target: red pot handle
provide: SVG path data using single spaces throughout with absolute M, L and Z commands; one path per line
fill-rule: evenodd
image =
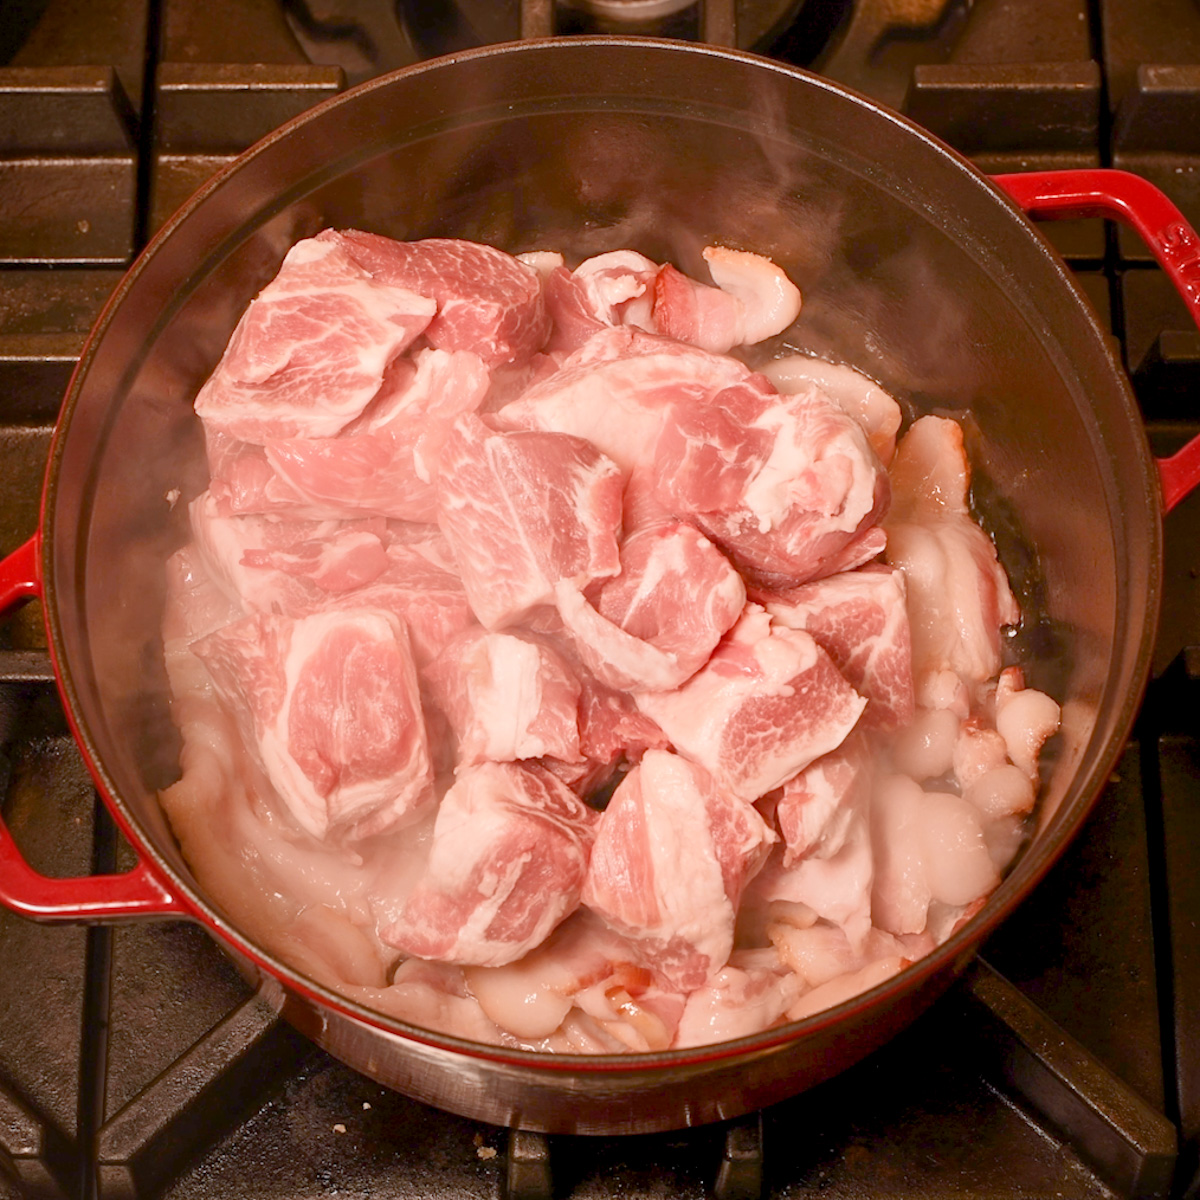
M 99 921 L 137 917 L 160 917 L 184 915 L 191 911 L 168 890 L 144 858 L 128 873 L 63 879 L 44 876 L 28 865 L 4 822 L 0 818 L 0 904 L 25 916 L 42 921 Z M 5 615 L 25 601 L 42 596 L 40 540 L 37 534 L 0 562 L 0 617 Z
M 1196 323 L 1200 327 L 1200 238 L 1172 201 L 1160 189 L 1142 177 L 1127 171 L 1100 168 L 996 175 L 991 178 L 1034 219 L 1065 219 L 1102 217 L 1120 221 L 1137 231 L 1173 282 Z M 1164 511 L 1169 511 L 1200 484 L 1200 435 L 1170 457 L 1157 460 L 1162 489 Z

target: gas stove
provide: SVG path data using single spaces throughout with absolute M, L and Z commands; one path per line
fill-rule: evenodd
M 421 1105 L 359 1076 L 279 1022 L 200 929 L 184 922 L 89 928 L 42 927 L 0 911 L 0 1198 L 316 1198 L 332 1196 L 690 1197 L 1180 1197 L 1200 1195 L 1200 851 L 1200 498 L 1192 496 L 1167 517 L 1165 604 L 1151 683 L 1132 739 L 1083 832 L 1033 896 L 989 941 L 962 981 L 916 1024 L 859 1065 L 797 1098 L 732 1122 L 669 1134 L 620 1138 L 549 1137 L 494 1128 Z M 735 44 L 816 70 L 901 110 L 990 171 L 1109 165 L 1145 174 L 1200 224 L 1200 5 L 1193 0 L 590 0 L 263 0 L 197 5 L 187 0 L 31 0 L 5 5 L 0 25 L 0 555 L 34 533 L 43 466 L 59 401 L 87 330 L 126 265 L 166 217 L 220 165 L 291 116 L 345 87 L 433 54 L 520 36 L 626 31 Z M 38 611 L 31 604 L 0 626 L 0 797 L 5 818 L 32 865 L 52 876 L 127 869 L 134 859 L 97 799 L 58 702 Z M 1200 334 L 1144 247 L 1096 220 L 1047 228 L 1124 354 L 1156 454 L 1168 454 L 1199 431 Z

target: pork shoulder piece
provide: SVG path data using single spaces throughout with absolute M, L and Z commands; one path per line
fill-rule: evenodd
M 841 572 L 787 592 L 764 603 L 777 624 L 808 631 L 833 660 L 843 675 L 869 703 L 863 717 L 863 727 L 894 729 L 908 725 L 915 713 L 911 642 L 905 578 L 900 570 L 880 565 L 870 565 L 858 570 Z
M 425 332 L 430 344 L 444 350 L 467 350 L 479 354 L 489 365 L 524 359 L 540 349 L 550 331 L 537 271 L 495 247 L 458 239 L 438 238 L 401 242 L 376 234 L 347 229 L 342 235 L 350 255 L 378 281 L 434 299 L 438 311 Z
M 695 522 L 729 557 L 750 581 L 771 586 L 791 586 L 863 564 L 883 548 L 873 534 L 888 501 L 888 479 L 858 424 L 814 387 L 785 398 L 777 395 L 762 376 L 711 393 L 706 402 L 679 409 L 663 429 L 654 457 L 655 495 L 665 510 Z
M 687 344 L 624 327 L 605 328 L 564 360 L 559 371 L 539 382 L 494 415 L 500 428 L 557 431 L 586 439 L 626 472 L 652 468 L 659 431 L 674 418 L 677 407 L 695 404 L 714 391 L 752 376 L 749 367 L 725 355 L 714 355 Z
M 648 748 L 665 749 L 669 747 L 668 739 L 655 722 L 640 711 L 629 693 L 610 687 L 599 680 L 581 663 L 575 664 L 581 690 L 578 708 L 579 749 L 582 762 L 545 757 L 542 762 L 579 796 L 588 797 L 601 788 L 610 788 L 617 774 L 638 761 Z
M 393 613 L 360 607 L 323 612 L 295 619 L 278 615 L 254 614 L 194 642 L 192 648 L 208 668 L 219 696 L 237 718 L 246 743 L 297 824 L 318 838 L 334 835 L 363 836 L 419 819 L 433 802 L 432 772 L 416 676 L 404 624 Z
M 638 707 L 656 721 L 680 753 L 709 770 L 723 787 L 751 802 L 781 784 L 814 760 L 840 746 L 867 706 L 809 634 L 774 624 L 769 614 L 756 604 L 749 606 L 706 665 L 675 692 L 636 694 Z
M 635 251 L 617 250 L 588 258 L 571 272 L 560 264 L 548 272 L 544 280 L 546 302 L 553 326 L 546 350 L 560 358 L 576 350 L 602 329 L 622 325 L 653 330 L 651 311 L 655 279 L 659 265 Z
M 505 762 L 551 755 L 565 762 L 580 762 L 578 715 L 580 682 L 563 658 L 544 643 L 507 633 L 489 632 L 477 627 L 451 642 L 425 672 L 435 698 L 448 719 L 457 741 L 459 767 L 488 761 Z
M 362 537 L 363 529 L 351 529 L 339 521 L 302 519 L 289 514 L 234 516 L 222 515 L 220 501 L 207 491 L 191 502 L 188 513 L 197 553 L 213 581 L 242 612 L 301 614 L 318 606 L 332 592 L 345 591 L 354 578 L 359 584 L 368 581 L 383 565 L 375 550 L 382 548 L 376 535 L 374 548 L 369 537 Z
M 772 905 L 801 906 L 812 914 L 839 927 L 856 948 L 869 931 L 872 919 L 871 901 L 874 876 L 874 858 L 869 829 L 870 777 L 866 771 L 848 780 L 840 750 L 820 760 L 795 778 L 807 792 L 788 797 L 789 803 L 802 799 L 803 812 L 790 811 L 782 801 L 776 815 L 784 839 L 791 837 L 793 843 L 775 851 L 746 894 L 744 918 L 763 908 L 769 917 Z M 791 847 L 801 845 L 808 834 L 803 818 L 811 815 L 820 827 L 820 834 L 809 842 L 806 852 L 798 855 Z M 822 822 L 819 810 L 832 800 L 834 805 Z
M 907 581 L 914 670 L 919 691 L 923 680 L 951 670 L 969 685 L 981 683 L 1001 670 L 1001 627 L 1018 623 L 1021 615 L 992 542 L 971 516 L 968 506 L 970 476 L 961 427 L 952 419 L 930 416 L 918 418 L 901 440 L 891 469 L 893 505 L 883 523 L 888 535 L 887 562 L 902 569 Z
M 583 592 L 564 582 L 556 590 L 559 612 L 584 662 L 604 683 L 622 690 L 672 690 L 702 667 L 721 638 L 742 613 L 746 593 L 743 581 L 725 557 L 697 529 L 679 522 L 669 522 L 633 532 L 620 547 L 620 574 Z
M 194 408 L 203 421 L 242 441 L 261 443 L 272 438 L 298 436 L 331 437 L 361 413 L 379 389 L 386 367 L 428 326 L 436 310 L 434 301 L 412 290 L 375 279 L 349 256 L 344 240 L 332 230 L 298 243 L 288 252 L 277 276 L 262 290 L 243 315 L 217 367 L 197 396 Z
M 443 448 L 437 507 L 438 524 L 452 547 L 471 606 L 482 624 L 495 630 L 520 620 L 538 606 L 553 603 L 555 584 L 566 579 L 581 587 L 619 571 L 618 535 L 621 521 L 622 479 L 617 467 L 583 439 L 563 434 L 534 432 L 494 433 L 476 417 L 461 417 Z
M 431 662 L 454 638 L 476 623 L 461 582 L 456 574 L 428 558 L 415 547 L 393 541 L 385 547 L 386 563 L 384 570 L 369 583 L 344 598 L 344 603 L 385 609 L 400 616 L 408 630 L 413 659 L 419 669 Z
M 786 782 L 780 790 L 775 808 L 775 819 L 785 844 L 785 866 L 811 856 L 830 858 L 844 844 L 852 813 L 863 808 L 872 788 L 874 761 L 872 751 L 864 736 L 856 730 L 838 748 L 816 760 Z
M 263 446 L 264 459 L 277 479 L 264 488 L 264 498 L 279 505 L 278 497 L 286 492 L 305 513 L 347 518 L 375 515 L 415 522 L 433 522 L 436 514 L 436 485 L 441 449 L 457 417 L 478 409 L 490 385 L 490 375 L 477 355 L 464 351 L 424 350 L 410 360 L 400 360 L 409 371 L 389 373 L 397 377 L 388 396 L 377 397 L 368 410 L 336 438 L 301 437 L 273 439 Z
M 550 773 L 536 767 L 510 763 L 485 763 L 463 769 L 443 798 L 436 818 L 427 870 L 410 895 L 401 919 L 380 931 L 384 941 L 403 952 L 434 961 L 481 966 L 500 966 L 514 961 L 542 942 L 578 905 L 598 817 Z
M 684 992 L 703 985 L 725 964 L 732 949 L 736 908 L 746 883 L 761 866 L 775 838 L 753 806 L 724 790 L 708 772 L 676 754 L 651 749 L 623 780 L 602 815 L 583 893 L 583 903 L 636 945 L 643 962 L 668 986 Z
M 902 412 L 898 403 L 892 396 L 867 376 L 849 365 L 832 363 L 805 355 L 791 355 L 771 361 L 762 368 L 762 372 L 782 394 L 793 394 L 814 384 L 829 398 L 856 420 L 863 429 L 876 455 L 885 466 L 890 464 L 895 452 L 898 431 L 902 422 Z
M 801 306 L 800 292 L 779 267 L 763 256 L 711 245 L 702 252 L 716 286 L 709 286 L 687 276 L 668 263 L 661 268 L 654 282 L 653 327 L 656 331 L 717 354 L 727 353 L 738 346 L 754 344 L 783 331 L 798 317 Z

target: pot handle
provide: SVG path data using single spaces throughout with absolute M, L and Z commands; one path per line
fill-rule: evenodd
M 1100 168 L 993 175 L 992 179 L 1033 219 L 1110 218 L 1130 226 L 1139 234 L 1176 287 L 1196 323 L 1200 327 L 1200 238 L 1172 201 L 1160 189 L 1139 175 L 1121 170 Z M 1169 511 L 1200 484 L 1200 435 L 1171 456 L 1157 460 L 1164 511 Z
M 41 596 L 39 536 L 35 535 L 5 558 L 0 560 L 0 618 L 27 600 Z
M 128 873 L 64 879 L 48 877 L 34 870 L 24 858 L 4 822 L 0 818 L 0 904 L 32 919 L 50 922 L 82 921 L 91 922 L 140 917 L 189 916 L 189 909 L 167 889 L 144 858 Z M 27 600 L 41 597 L 40 538 L 36 534 L 0 562 L 0 618 Z

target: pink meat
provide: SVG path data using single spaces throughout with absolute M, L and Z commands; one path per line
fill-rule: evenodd
M 636 251 L 624 249 L 599 254 L 581 262 L 572 273 L 587 298 L 590 309 L 602 323 L 612 326 L 621 324 L 648 330 L 653 330 L 651 311 L 654 285 L 660 266 Z
M 737 346 L 754 344 L 783 331 L 798 317 L 801 306 L 800 292 L 781 269 L 764 256 L 711 245 L 702 252 L 716 286 L 708 286 L 681 273 L 668 263 L 655 277 L 653 319 L 656 331 L 716 353 L 726 353 Z
M 402 919 L 380 932 L 385 941 L 401 951 L 435 961 L 497 967 L 516 960 L 537 945 L 578 906 L 598 816 L 547 771 L 518 764 L 485 763 L 462 770 L 439 807 L 426 872 L 409 897 Z
M 387 555 L 379 535 L 362 529 L 343 528 L 327 538 L 304 541 L 282 549 L 251 549 L 244 552 L 241 560 L 244 567 L 276 571 L 311 583 L 323 593 L 340 594 L 354 591 L 372 582 L 386 570 L 388 563 Z
M 864 563 L 883 547 L 871 534 L 888 501 L 888 480 L 857 422 L 814 389 L 785 398 L 776 395 L 761 376 L 713 394 L 708 402 L 678 411 L 658 442 L 654 464 L 655 496 L 666 510 L 694 522 L 724 550 L 749 580 L 769 586 L 791 586 Z
M 829 657 L 808 634 L 775 625 L 764 610 L 752 604 L 702 669 L 675 692 L 637 694 L 638 707 L 657 722 L 679 752 L 708 769 L 724 788 L 751 801 L 776 787 L 817 758 L 837 748 L 857 722 L 867 702 L 842 677 Z
M 163 633 L 164 642 L 178 640 L 189 642 L 242 617 L 242 610 L 212 579 L 193 542 L 185 546 L 167 559 Z
M 670 745 L 664 733 L 651 719 L 640 712 L 629 694 L 601 683 L 581 664 L 577 664 L 577 672 L 581 690 L 578 708 L 579 751 L 583 762 L 546 757 L 542 762 L 577 794 L 586 797 L 600 789 L 611 786 L 616 776 L 625 768 L 639 761 L 647 748 L 666 749 Z
M 746 883 L 762 865 L 774 837 L 752 805 L 726 793 L 705 770 L 676 755 L 652 749 L 624 779 L 602 815 L 583 893 L 583 902 L 636 945 L 643 961 L 669 986 L 683 992 L 702 986 L 725 964 L 732 949 L 736 909 Z
M 209 491 L 216 505 L 216 511 L 223 516 L 287 512 L 293 516 L 305 517 L 311 515 L 302 511 L 303 499 L 279 479 L 267 460 L 264 446 L 227 437 L 218 427 L 205 427 L 206 448 L 210 474 Z
M 566 662 L 546 644 L 505 633 L 492 633 L 476 628 L 453 640 L 424 673 L 458 740 L 458 765 L 468 766 L 487 761 L 505 762 L 550 755 L 567 762 L 583 761 L 579 751 L 578 706 L 581 684 Z
M 763 366 L 763 372 L 782 394 L 792 394 L 814 384 L 829 398 L 856 420 L 863 429 L 874 451 L 884 465 L 890 464 L 895 452 L 897 435 L 902 421 L 902 411 L 897 401 L 874 381 L 849 365 L 832 363 L 805 355 L 790 355 L 773 361 Z
M 472 608 L 483 625 L 496 629 L 521 619 L 538 606 L 553 602 L 555 584 L 565 579 L 580 587 L 619 571 L 618 544 L 622 482 L 616 466 L 583 439 L 555 433 L 494 433 L 475 417 L 459 420 L 444 448 L 438 492 L 438 523 L 454 552 Z
M 479 356 L 465 351 L 423 350 L 415 356 L 408 372 L 400 375 L 390 392 L 337 438 L 294 438 L 273 440 L 264 446 L 265 459 L 281 483 L 307 512 L 344 517 L 372 514 L 419 523 L 436 519 L 436 484 L 442 447 L 457 417 L 478 409 L 491 381 Z
M 907 581 L 914 670 L 918 683 L 948 669 L 969 684 L 980 683 L 996 674 L 1001 666 L 1001 628 L 1018 623 L 1021 615 L 992 541 L 973 519 L 967 506 L 970 476 L 961 427 L 951 419 L 929 415 L 916 421 L 900 441 L 892 467 L 893 505 L 884 523 L 888 536 L 887 561 L 903 571 Z
M 844 676 L 869 703 L 863 718 L 864 727 L 895 729 L 905 726 L 913 719 L 915 708 L 912 668 L 912 648 L 907 607 L 905 577 L 900 570 L 874 564 L 858 570 L 842 572 L 790 591 L 765 605 L 775 621 L 790 628 L 807 630 L 832 659 Z
M 386 568 L 370 583 L 346 598 L 348 602 L 387 609 L 402 618 L 408 630 L 414 663 L 420 668 L 432 661 L 452 640 L 475 623 L 461 580 L 444 566 L 432 561 L 417 548 L 393 541 L 386 547 Z
M 554 327 L 546 348 L 558 357 L 576 350 L 602 329 L 619 325 L 652 329 L 651 311 L 655 276 L 659 269 L 657 264 L 634 251 L 620 250 L 595 256 L 581 263 L 573 272 L 561 267 L 550 272 L 544 284 L 547 307 Z
M 556 590 L 560 615 L 575 641 L 577 651 L 596 676 L 614 688 L 626 690 L 670 690 L 680 685 L 704 664 L 722 636 L 740 616 L 745 602 L 745 587 L 735 570 L 718 550 L 693 527 L 673 522 L 633 532 L 620 549 L 621 573 L 589 590 L 587 595 L 564 583 Z
M 560 266 L 551 272 L 544 282 L 544 294 L 547 311 L 551 319 L 551 333 L 545 349 L 556 358 L 565 357 L 578 349 L 594 335 L 606 327 L 606 323 L 598 316 L 583 284 L 566 267 Z
M 494 247 L 462 240 L 437 238 L 402 243 L 370 232 L 348 231 L 344 235 L 351 257 L 378 281 L 408 290 L 436 301 L 437 313 L 424 333 L 432 345 L 440 349 L 473 351 L 490 365 L 526 358 L 541 348 L 550 330 L 537 271 Z
M 328 595 L 300 570 L 283 570 L 283 556 L 272 566 L 273 555 L 294 555 L 301 546 L 335 542 L 345 527 L 341 522 L 308 520 L 287 515 L 221 516 L 217 499 L 206 491 L 193 501 L 188 510 L 196 551 L 214 583 L 245 612 L 299 614 L 316 606 Z
M 819 758 L 784 784 L 775 811 L 775 819 L 785 843 L 784 864 L 788 866 L 808 856 L 831 857 L 845 842 L 848 825 L 853 813 L 862 809 L 870 793 L 873 776 L 871 752 L 860 735 L 854 734 L 836 750 Z
M 436 305 L 413 290 L 375 279 L 348 254 L 345 239 L 334 231 L 326 232 L 298 243 L 288 253 L 277 276 L 262 290 L 243 315 L 218 365 L 197 396 L 194 407 L 202 420 L 233 438 L 258 443 L 277 437 L 331 437 L 360 414 L 379 389 L 386 367 L 430 324 Z
M 741 311 L 739 344 L 753 345 L 784 332 L 799 316 L 802 304 L 801 292 L 776 263 L 762 255 L 721 246 L 707 246 L 702 253 L 714 284 L 737 302 Z
M 748 892 L 744 907 L 750 911 L 764 903 L 790 906 L 799 904 L 825 922 L 840 929 L 853 947 L 858 948 L 871 932 L 873 883 L 875 874 L 875 859 L 870 837 L 866 803 L 855 801 L 848 811 L 843 839 L 835 852 L 813 853 L 788 866 L 773 855 Z
M 496 423 L 503 428 L 556 431 L 587 439 L 626 472 L 652 468 L 658 436 L 680 406 L 691 406 L 724 387 L 751 377 L 750 369 L 735 359 L 711 354 L 691 346 L 624 327 L 604 328 L 564 361 L 560 370 L 496 413 Z
M 713 353 L 724 354 L 743 342 L 742 313 L 739 303 L 725 291 L 698 282 L 666 263 L 659 272 L 655 280 L 653 313 L 656 332 L 691 344 Z
M 207 665 L 221 699 L 236 718 L 276 792 L 301 827 L 318 838 L 333 834 L 363 836 L 419 819 L 433 802 L 432 773 L 416 675 L 403 623 L 391 613 L 359 607 L 298 618 L 257 614 L 225 627 L 194 643 L 193 650 Z

